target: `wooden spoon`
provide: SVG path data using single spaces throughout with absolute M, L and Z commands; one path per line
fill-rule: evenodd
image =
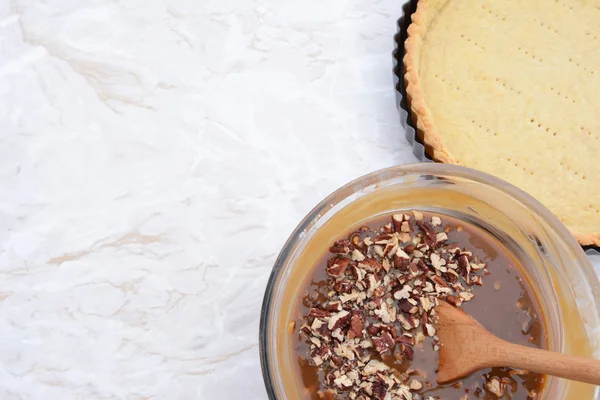
M 440 338 L 439 363 L 437 378 L 438 383 L 446 383 L 466 376 L 481 369 L 492 367 L 511 367 L 593 384 L 600 385 L 600 361 L 517 345 L 505 341 L 495 336 L 465 312 L 441 300 L 439 305 L 435 308 L 438 319 L 437 326 L 437 334 Z

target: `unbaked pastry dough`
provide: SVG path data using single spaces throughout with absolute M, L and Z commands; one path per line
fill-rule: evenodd
M 409 103 L 420 135 L 435 160 L 472 167 L 500 177 L 527 191 L 551 210 L 575 235 L 582 245 L 600 245 L 600 1 L 552 0 L 420 0 L 408 31 L 404 64 Z

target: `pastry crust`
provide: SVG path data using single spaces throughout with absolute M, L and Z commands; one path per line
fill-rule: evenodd
M 458 164 L 478 168 L 478 166 L 468 162 L 458 161 L 455 155 L 449 150 L 447 140 L 435 122 L 435 115 L 430 108 L 424 88 L 423 78 L 421 74 L 423 50 L 428 32 L 432 23 L 440 23 L 436 18 L 442 18 L 438 14 L 454 1 L 462 6 L 470 1 L 446 0 L 419 0 L 416 11 L 412 16 L 412 22 L 408 29 L 408 34 L 405 44 L 405 55 L 403 60 L 405 71 L 404 77 L 408 102 L 417 131 L 418 135 L 425 145 L 428 153 L 435 161 L 452 164 Z M 594 225 L 591 232 L 583 232 L 566 222 L 573 218 L 572 213 L 565 215 L 574 204 L 570 203 L 563 207 L 549 207 L 569 228 L 581 245 L 587 245 L 600 246 L 600 226 Z M 583 221 L 589 223 L 592 219 L 596 223 L 600 214 L 600 199 L 597 195 L 598 190 L 590 190 L 589 193 L 582 193 L 581 196 L 588 196 L 587 201 L 591 203 L 581 215 L 577 213 L 577 218 L 582 219 L 590 215 L 589 220 Z M 525 184 L 523 179 L 508 180 L 506 174 L 496 174 L 533 194 L 529 189 L 529 183 Z M 587 180 L 586 185 L 595 185 L 594 178 Z M 520 169 L 514 175 L 524 174 Z M 533 176 L 536 169 L 532 168 L 530 172 Z M 498 112 L 503 113 L 502 107 L 498 107 Z M 476 0 L 472 0 L 473 4 L 479 5 Z M 576 152 L 570 155 L 577 158 Z M 595 171 L 589 171 L 593 177 Z M 487 172 L 495 173 L 488 168 Z M 494 159 L 495 164 L 500 162 Z M 569 99 L 568 95 L 562 96 Z

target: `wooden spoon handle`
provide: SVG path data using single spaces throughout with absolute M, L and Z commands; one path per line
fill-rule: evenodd
M 517 345 L 506 342 L 504 345 L 498 348 L 497 359 L 498 366 L 509 366 L 515 368 L 519 368 L 535 372 L 564 378 L 593 384 L 600 385 L 600 360 L 596 360 L 587 358 L 574 356 Z

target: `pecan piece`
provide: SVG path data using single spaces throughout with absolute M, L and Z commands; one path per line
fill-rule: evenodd
M 431 337 L 434 336 L 436 334 L 436 330 L 433 324 L 426 324 L 425 327 L 425 333 L 428 334 L 426 335 Z
M 395 343 L 394 340 L 388 332 L 382 332 L 381 336 L 377 336 L 371 337 L 376 350 L 381 354 L 385 352 L 394 347 Z
M 456 296 L 452 295 L 447 295 L 446 297 L 446 301 L 456 307 L 460 307 L 462 303 L 463 300 L 460 298 Z
M 327 267 L 326 271 L 328 275 L 335 277 L 342 276 L 350 263 L 350 259 L 341 257 L 334 257 L 327 261 Z
M 380 332 L 382 328 L 380 326 L 371 324 L 367 328 L 367 333 L 372 336 L 376 335 Z
M 377 244 L 385 245 L 391 240 L 393 236 L 391 234 L 387 233 L 383 233 L 378 235 L 373 238 L 374 243 Z
M 417 221 L 417 225 L 424 234 L 425 243 L 430 247 L 434 247 L 436 243 L 436 233 L 435 229 L 431 226 L 431 224 L 427 222 Z
M 440 277 L 436 275 L 429 277 L 430 280 L 437 285 L 444 288 L 449 288 L 449 285 Z
M 414 338 L 411 336 L 407 334 L 403 334 L 403 335 L 397 337 L 396 340 L 399 343 L 412 346 L 414 345 Z
M 412 315 L 408 315 L 400 313 L 397 316 L 404 330 L 409 331 L 420 326 L 420 320 L 416 318 Z
M 481 276 L 474 276 L 472 279 L 472 284 L 478 285 L 479 286 L 483 286 L 483 284 Z
M 393 231 L 393 227 L 391 221 L 383 226 L 382 230 L 387 233 L 392 233 Z
M 328 322 L 328 326 L 327 326 L 329 330 L 334 330 L 338 328 L 347 322 L 350 318 L 350 314 L 347 310 L 343 310 L 333 315 L 332 315 L 329 320 Z
M 350 240 L 350 244 L 356 249 L 365 250 L 366 245 L 364 241 L 362 240 L 360 235 L 357 233 L 355 233 L 351 235 Z
M 348 254 L 351 250 L 350 245 L 350 241 L 346 239 L 342 239 L 344 240 L 339 240 L 334 242 L 332 246 L 328 250 L 332 253 L 343 254 Z
M 407 299 L 400 299 L 398 303 L 400 310 L 406 313 L 411 314 L 415 314 L 419 309 L 419 307 L 410 303 Z
M 410 218 L 408 215 L 402 214 L 395 214 L 392 216 L 392 220 L 395 232 L 410 232 L 410 227 L 408 223 L 408 222 Z
M 410 263 L 410 258 L 408 254 L 402 249 L 398 248 L 393 257 L 394 266 L 402 270 L 406 270 L 406 268 Z
M 341 281 L 337 281 L 334 285 L 334 290 L 339 293 L 350 293 L 352 290 L 352 285 L 349 281 L 345 280 L 339 280 Z
M 316 308 L 310 308 L 309 313 L 308 311 L 308 316 L 311 317 L 321 318 L 328 317 L 331 315 L 331 312 L 324 310 Z
M 340 301 L 333 301 L 328 304 L 326 308 L 328 312 L 329 311 L 334 312 L 338 312 L 342 310 L 342 306 Z
M 414 351 L 412 347 L 406 345 L 402 345 L 402 354 L 405 359 L 411 361 L 413 361 L 414 357 Z
M 388 385 L 384 382 L 380 380 L 376 380 L 372 385 L 372 398 L 379 400 L 384 400 L 386 397 L 388 390 Z
M 446 233 L 442 232 L 436 234 L 436 247 L 439 247 L 443 245 L 448 239 L 448 237 Z
M 350 323 L 349 339 L 357 338 L 361 338 L 363 336 L 364 322 L 365 318 L 362 312 L 357 310 L 353 310 L 351 318 Z
M 382 268 L 382 264 L 380 262 L 373 258 L 366 258 L 365 260 L 361 261 L 358 265 L 359 268 L 362 268 L 367 271 L 372 272 L 378 273 Z

